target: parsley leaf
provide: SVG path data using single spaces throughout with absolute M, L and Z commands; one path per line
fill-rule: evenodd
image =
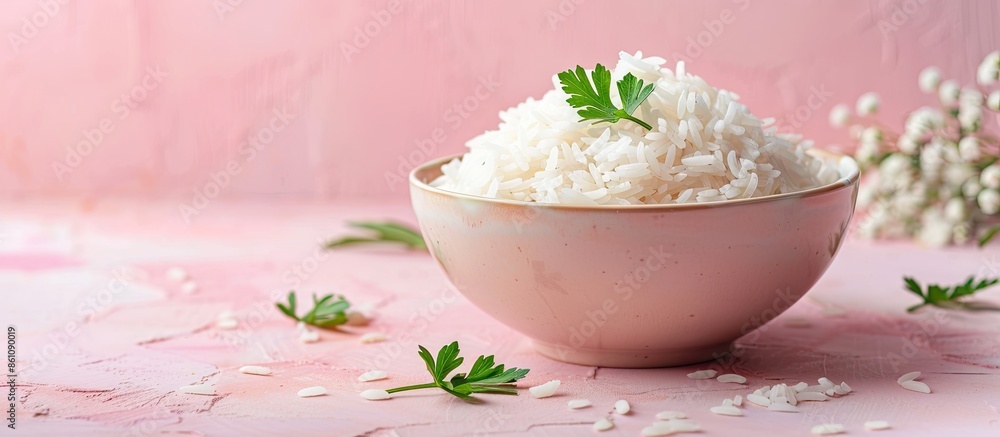
M 346 323 L 348 319 L 345 311 L 350 307 L 350 303 L 342 296 L 328 295 L 318 299 L 314 293 L 313 298 L 313 309 L 308 312 L 302 317 L 297 316 L 297 299 L 294 291 L 291 291 L 287 298 L 288 302 L 287 305 L 280 302 L 276 304 L 277 308 L 283 313 L 291 318 L 306 324 L 322 328 L 329 328 Z
M 572 107 L 577 108 L 582 120 L 595 120 L 595 122 L 604 122 L 615 123 L 622 119 L 633 121 L 648 130 L 653 129 L 649 124 L 631 115 L 646 98 L 651 94 L 655 87 L 655 82 L 644 86 L 644 81 L 629 73 L 616 84 L 624 108 L 617 108 L 611 100 L 610 90 L 611 82 L 611 72 L 601 64 L 597 64 L 590 76 L 593 80 L 593 85 L 582 66 L 562 72 L 557 75 L 564 91 L 569 95 L 567 101 Z
M 506 368 L 503 364 L 495 365 L 494 356 L 479 356 L 468 373 L 459 373 L 448 379 L 448 375 L 457 369 L 464 362 L 464 358 L 459 356 L 460 351 L 458 342 L 456 341 L 442 347 L 439 351 L 436 358 L 423 346 L 419 346 L 418 354 L 425 363 L 428 371 L 431 375 L 434 382 L 430 383 L 393 388 L 386 391 L 390 393 L 427 388 L 439 388 L 466 401 L 475 401 L 470 395 L 476 393 L 518 395 L 513 383 L 527 375 L 530 369 Z
M 419 231 L 398 223 L 386 221 L 387 222 L 356 222 L 348 223 L 351 227 L 368 230 L 374 232 L 374 236 L 370 237 L 358 236 L 350 236 L 331 241 L 325 244 L 325 249 L 331 249 L 353 245 L 375 243 L 401 243 L 409 249 L 427 250 L 427 245 Z
M 978 246 L 982 247 L 988 244 L 997 234 L 1000 230 L 1000 226 L 996 226 L 987 230 L 983 235 L 978 241 Z
M 970 277 L 965 283 L 959 284 L 952 287 L 942 287 L 936 284 L 929 284 L 925 291 L 917 281 L 910 277 L 904 277 L 905 287 L 907 290 L 921 297 L 925 302 L 911 307 L 906 310 L 912 312 L 926 305 L 932 305 L 941 307 L 960 306 L 963 304 L 959 299 L 965 296 L 971 295 L 975 293 L 998 283 L 1000 280 L 996 279 L 983 279 L 978 282 L 976 282 L 974 277 Z

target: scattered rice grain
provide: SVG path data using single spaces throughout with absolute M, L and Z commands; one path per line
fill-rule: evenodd
M 217 328 L 226 330 L 235 329 L 238 325 L 238 321 L 234 318 L 226 318 L 217 320 L 216 324 Z
M 378 389 L 369 389 L 371 390 L 366 390 L 360 393 L 360 396 L 367 400 L 383 400 L 390 399 L 391 395 L 387 391 Z
M 536 398 L 545 398 L 553 395 L 559 387 L 561 382 L 558 380 L 553 380 L 543 384 L 529 388 L 529 392 Z
M 325 387 L 319 386 L 314 386 L 299 390 L 297 394 L 300 397 L 312 397 L 324 395 L 326 391 Z
M 212 386 L 204 384 L 195 384 L 180 387 L 178 391 L 188 394 L 204 395 L 215 396 L 215 390 Z
M 240 372 L 245 374 L 260 375 L 271 375 L 272 372 L 270 368 L 262 366 L 247 365 L 249 366 L 242 366 L 239 370 Z
M 828 400 L 828 396 L 823 393 L 817 392 L 800 392 L 796 394 L 796 398 L 800 401 L 824 401 Z
M 919 381 L 911 380 L 909 381 L 905 381 L 900 385 L 905 389 L 917 392 L 929 394 L 931 390 L 928 385 Z
M 614 426 L 613 422 L 605 418 L 599 420 L 593 424 L 593 429 L 599 432 L 609 430 L 613 428 Z
M 782 412 L 797 412 L 800 410 L 787 402 L 775 402 L 768 405 L 768 410 Z
M 897 384 L 901 384 L 904 382 L 914 380 L 920 377 L 922 372 L 918 371 L 914 371 L 905 374 L 901 376 L 897 379 Z
M 306 330 L 300 332 L 299 340 L 304 343 L 312 343 L 317 342 L 321 339 L 318 332 L 306 329 Z
M 742 384 L 746 382 L 746 378 L 740 375 L 736 374 L 723 374 L 716 378 L 718 382 L 727 383 L 733 383 Z
M 712 370 L 701 370 L 687 374 L 687 376 L 691 379 L 699 380 L 704 379 L 709 379 L 714 378 L 717 374 L 716 370 Z
M 371 332 L 363 334 L 359 339 L 359 343 L 368 344 L 382 342 L 387 340 L 388 338 L 384 333 L 380 332 Z
M 630 404 L 625 400 L 619 400 L 615 402 L 614 407 L 615 410 L 618 414 L 623 415 L 630 413 Z
M 188 279 L 188 273 L 183 268 L 179 267 L 169 267 L 166 272 L 166 276 L 169 280 L 177 282 L 181 282 Z
M 734 406 L 728 405 L 730 406 L 719 406 L 711 407 L 710 410 L 713 413 L 721 415 L 736 416 L 742 416 L 743 414 L 740 409 Z
M 663 420 L 667 420 L 686 419 L 687 417 L 685 413 L 678 411 L 663 411 L 656 414 L 656 419 Z
M 844 433 L 845 429 L 843 425 L 839 424 L 822 424 L 814 426 L 811 430 L 811 433 L 817 435 L 830 435 Z
M 764 396 L 755 393 L 746 395 L 746 400 L 751 403 L 764 407 L 768 407 L 771 403 L 770 399 Z
M 385 379 L 387 378 L 387 372 L 379 370 L 372 370 L 362 374 L 358 377 L 358 381 L 363 382 L 367 382 Z
M 879 421 L 866 421 L 863 426 L 868 430 L 883 430 L 891 428 L 891 427 L 887 421 L 877 420 Z

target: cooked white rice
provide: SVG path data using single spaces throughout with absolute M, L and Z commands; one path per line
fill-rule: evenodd
M 467 142 L 469 150 L 462 158 L 453 160 L 442 167 L 443 175 L 430 184 L 441 189 L 480 196 L 534 202 L 582 205 L 614 205 L 712 202 L 798 191 L 830 183 L 838 178 L 837 168 L 806 153 L 813 143 L 794 135 L 778 134 L 771 120 L 761 120 L 751 114 L 734 93 L 712 87 L 699 77 L 685 73 L 683 61 L 678 63 L 675 71 L 660 67 L 665 59 L 622 52 L 611 77 L 614 82 L 631 73 L 646 82 L 657 84 L 653 92 L 632 115 L 654 126 L 652 132 L 626 119 L 613 124 L 581 121 L 576 109 L 570 106 L 556 76 L 552 77 L 555 87 L 538 100 L 532 99 L 500 113 L 501 122 L 497 130 L 487 132 Z M 611 87 L 612 100 L 620 103 L 616 86 Z

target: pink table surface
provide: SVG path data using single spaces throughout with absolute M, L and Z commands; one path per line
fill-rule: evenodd
M 631 415 L 614 417 L 616 427 L 605 435 L 637 435 L 662 410 L 681 410 L 702 424 L 704 435 L 808 435 L 813 425 L 831 422 L 845 424 L 850 435 L 867 434 L 862 425 L 865 420 L 888 420 L 894 428 L 877 435 L 1000 435 L 1000 312 L 960 313 L 934 309 L 909 316 L 902 310 L 916 299 L 901 289 L 901 276 L 908 273 L 929 281 L 953 281 L 974 273 L 998 275 L 999 251 L 970 248 L 931 250 L 907 244 L 879 244 L 850 239 L 827 274 L 805 299 L 757 332 L 738 341 L 737 356 L 692 367 L 638 370 L 585 367 L 554 362 L 535 353 L 526 338 L 504 327 L 454 293 L 428 255 L 388 250 L 317 251 L 319 241 L 344 232 L 346 219 L 391 218 L 413 221 L 407 204 L 212 203 L 190 226 L 179 218 L 176 203 L 91 202 L 7 203 L 0 224 L 0 321 L 18 326 L 18 425 L 22 435 L 298 435 L 587 435 L 594 421 L 609 414 L 613 401 L 626 398 L 634 406 Z M 495 353 L 500 362 L 532 369 L 521 387 L 560 378 L 563 387 L 551 398 L 483 396 L 483 404 L 471 405 L 438 391 L 409 392 L 383 402 L 368 402 L 357 396 L 361 390 L 424 382 L 428 375 L 416 353 L 417 343 L 433 348 L 458 339 L 466 356 Z M 273 309 L 271 293 L 289 290 L 343 293 L 359 306 L 373 309 L 375 322 L 350 333 L 323 333 L 320 343 L 299 343 L 293 323 Z M 715 416 L 708 408 L 767 383 L 814 381 L 821 376 L 851 384 L 853 394 L 821 403 L 806 403 L 800 413 L 775 413 L 751 406 L 744 408 L 745 417 Z M 703 367 L 747 375 L 747 386 L 688 379 L 685 374 Z M 931 395 L 902 390 L 894 379 L 910 370 L 922 370 Z M 164 276 L 170 266 L 184 267 L 201 288 L 187 295 Z M 224 309 L 236 311 L 240 325 L 235 331 L 218 330 L 213 322 Z M 196 383 L 214 384 L 218 396 L 178 394 L 178 387 Z M 357 383 L 359 373 L 378 368 L 389 372 L 389 381 Z M 275 374 L 265 377 L 240 374 L 238 367 L 251 364 L 270 366 Z M 391 340 L 376 344 L 359 344 L 359 332 L 384 331 Z M 299 388 L 323 384 L 328 395 L 314 398 L 297 398 Z M 595 406 L 580 410 L 567 409 L 568 399 L 589 398 Z M 127 286 L 111 293 L 108 283 L 124 268 Z M 791 326 L 791 318 L 808 318 L 809 327 Z M 991 291 L 985 298 L 998 303 L 999 292 Z

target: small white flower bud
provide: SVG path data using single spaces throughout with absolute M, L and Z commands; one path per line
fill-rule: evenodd
M 902 135 L 899 140 L 898 145 L 900 152 L 910 155 L 914 155 L 918 152 L 919 148 L 919 144 L 911 137 L 907 135 Z
M 980 182 L 984 187 L 994 189 L 1000 188 L 1000 165 L 994 164 L 985 168 L 980 175 Z
M 925 68 L 919 75 L 918 82 L 921 90 L 926 93 L 932 93 L 937 90 L 941 83 L 941 76 L 940 71 L 934 66 Z
M 842 128 L 846 126 L 850 119 L 850 110 L 847 105 L 839 104 L 832 108 L 829 114 L 829 122 L 832 127 Z
M 859 115 L 874 115 L 878 110 L 880 103 L 878 94 L 871 92 L 861 95 L 858 99 L 856 105 L 856 110 Z
M 958 198 L 952 198 L 947 203 L 945 207 L 945 218 L 953 223 L 958 223 L 962 221 L 966 218 L 966 203 L 964 199 Z
M 979 206 L 983 213 L 990 215 L 996 214 L 1000 209 L 1000 192 L 992 189 L 985 189 L 978 194 L 977 201 Z
M 1000 90 L 991 92 L 987 99 L 987 107 L 994 111 L 1000 111 Z
M 942 104 L 948 107 L 952 107 L 957 104 L 960 93 L 960 88 L 957 82 L 953 80 L 943 81 L 938 90 L 939 98 Z
M 958 145 L 958 149 L 961 159 L 966 162 L 973 162 L 979 159 L 981 155 L 979 140 L 975 137 L 968 136 L 961 139 Z
M 993 84 L 1000 80 L 1000 51 L 995 51 L 988 54 L 978 68 L 977 73 L 977 80 L 980 85 L 984 86 L 988 86 Z
M 979 193 L 984 189 L 977 179 L 970 179 L 963 184 L 962 189 L 963 194 L 966 198 L 971 199 L 976 199 Z

